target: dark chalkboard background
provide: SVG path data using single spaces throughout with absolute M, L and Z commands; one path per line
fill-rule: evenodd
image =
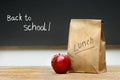
M 86 18 L 91 19 L 100 19 L 104 20 L 103 31 L 104 29 L 106 41 L 108 45 L 116 45 L 120 44 L 120 20 L 120 7 L 119 2 L 117 2 L 114 0 L 107 1 L 103 0 L 58 0 L 4 0 L 0 2 L 0 46 L 35 46 L 39 45 L 41 46 L 45 45 L 46 46 L 63 45 L 67 45 L 69 28 L 70 19 L 73 18 L 78 18 L 82 19 Z M 48 26 L 50 22 L 50 30 L 44 31 L 34 31 L 36 30 L 28 31 L 24 31 L 24 29 L 23 25 L 30 25 L 32 22 L 37 25 L 43 25 L 45 22 L 47 27 Z M 8 21 L 7 19 L 7 15 L 16 16 L 20 14 L 22 17 L 22 21 Z M 31 20 L 32 21 L 25 21 L 24 18 L 25 15 L 30 16 Z

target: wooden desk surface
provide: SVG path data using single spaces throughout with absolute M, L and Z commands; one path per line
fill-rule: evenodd
M 60 74 L 56 74 L 51 67 L 45 66 L 34 66 L 30 67 L 0 67 L 0 80 L 120 80 L 120 66 L 108 66 L 107 68 L 107 72 L 105 73 L 98 74 L 82 73 L 74 73 Z

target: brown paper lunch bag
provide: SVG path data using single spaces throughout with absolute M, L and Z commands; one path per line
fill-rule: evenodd
M 106 49 L 104 35 L 102 29 L 102 20 L 98 19 L 71 19 L 69 32 L 68 45 L 68 55 L 70 56 L 71 60 L 71 67 L 70 72 L 77 72 L 98 73 L 105 72 L 106 70 L 106 64 L 105 55 Z

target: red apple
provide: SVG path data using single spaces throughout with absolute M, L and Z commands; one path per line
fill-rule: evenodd
M 70 69 L 71 65 L 71 61 L 68 55 L 62 54 L 56 54 L 58 55 L 54 55 L 54 57 L 52 59 L 51 64 L 53 68 L 56 73 L 61 73 L 59 74 L 65 73 Z

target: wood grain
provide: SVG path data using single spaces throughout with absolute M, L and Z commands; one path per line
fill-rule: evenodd
M 51 67 L 47 66 L 38 66 L 26 67 L 28 66 L 24 67 L 20 67 L 20 66 L 18 67 L 0 67 L 0 80 L 120 80 L 120 66 L 108 66 L 107 69 L 108 69 L 107 72 L 99 74 L 83 73 L 74 73 L 60 74 L 56 74 Z
M 42 49 L 46 50 L 53 49 L 51 50 L 56 49 L 60 49 L 67 50 L 67 45 L 63 45 L 59 46 L 0 46 L 0 50 L 40 50 Z M 120 49 L 120 45 L 106 45 L 106 48 L 109 49 Z
M 40 49 L 44 50 L 42 49 L 47 50 L 48 50 L 51 49 L 49 50 L 53 49 L 51 50 L 57 49 L 61 49 L 66 50 L 67 48 L 67 46 L 66 45 L 62 45 L 60 46 L 0 46 L 0 50 L 42 50 Z

